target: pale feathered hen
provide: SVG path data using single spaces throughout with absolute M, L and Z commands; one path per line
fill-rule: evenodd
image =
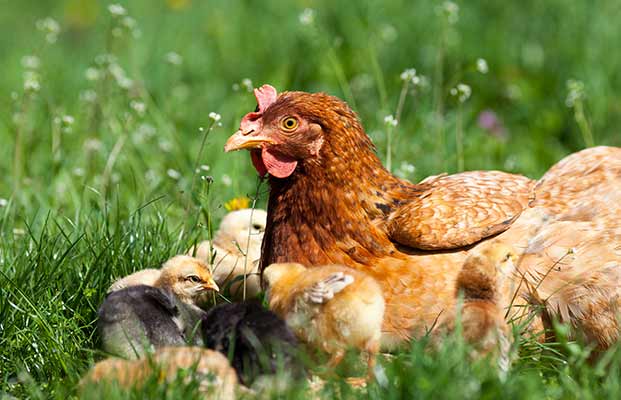
M 382 343 L 387 348 L 426 333 L 442 312 L 455 306 L 454 290 L 458 274 L 469 252 L 496 235 L 503 242 L 515 246 L 519 257 L 533 235 L 541 233 L 558 214 L 606 202 L 617 195 L 621 182 L 621 148 L 599 147 L 573 154 L 555 166 L 537 183 L 523 176 L 492 171 L 476 171 L 447 176 L 442 175 L 414 184 L 395 177 L 382 166 L 371 141 L 364 131 L 357 116 L 343 101 L 323 93 L 286 92 L 278 94 L 272 86 L 266 85 L 255 91 L 258 109 L 243 117 L 238 131 L 227 140 L 225 151 L 249 149 L 253 165 L 261 176 L 269 173 L 270 191 L 267 223 L 261 260 L 262 269 L 273 263 L 298 262 L 308 266 L 343 264 L 369 274 L 380 284 L 386 303 Z M 520 285 L 521 277 L 515 277 L 516 302 L 528 303 L 526 285 Z M 578 268 L 585 271 L 599 268 L 597 261 L 588 260 Z M 617 206 L 605 220 L 618 222 L 621 212 Z M 522 274 L 527 274 L 532 265 L 521 261 L 519 267 Z M 533 329 L 541 325 L 541 321 L 533 318 Z M 602 220 L 591 213 L 587 220 Z
M 126 360 L 115 358 L 109 358 L 101 361 L 94 365 L 82 379 L 80 385 L 82 391 L 89 387 L 93 390 L 92 385 L 105 382 L 110 383 L 114 382 L 123 388 L 141 388 L 151 377 L 157 377 L 158 382 L 173 382 L 179 376 L 183 376 L 186 383 L 195 380 L 199 382 L 199 391 L 211 398 L 234 400 L 237 387 L 237 376 L 225 356 L 218 352 L 198 347 L 166 347 L 158 350 L 147 357 L 137 360 Z
M 243 209 L 230 212 L 224 217 L 212 242 L 204 241 L 189 250 L 188 254 L 193 255 L 211 264 L 215 281 L 223 288 L 232 283 L 229 289 L 233 298 L 253 298 L 261 291 L 258 267 L 262 242 L 266 224 L 267 215 L 266 211 L 259 209 Z M 212 251 L 216 253 L 212 260 Z M 245 285 L 243 279 L 245 275 Z
M 302 265 L 282 263 L 269 265 L 263 272 L 268 288 L 270 309 L 282 317 L 302 341 L 331 355 L 329 366 L 333 369 L 341 362 L 348 348 L 355 348 L 368 353 L 368 377 L 372 377 L 376 354 L 379 350 L 385 303 L 380 287 L 374 279 L 363 273 L 341 265 L 331 265 L 308 269 Z M 354 379 L 351 383 L 359 383 Z

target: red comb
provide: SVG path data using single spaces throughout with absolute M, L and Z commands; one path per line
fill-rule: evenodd
M 243 132 L 258 131 L 261 129 L 261 123 L 260 118 L 266 109 L 277 100 L 277 92 L 275 88 L 270 85 L 266 84 L 258 88 L 253 90 L 258 104 L 258 111 L 249 113 L 244 116 L 240 124 L 240 128 Z

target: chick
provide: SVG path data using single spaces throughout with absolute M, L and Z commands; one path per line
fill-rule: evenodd
M 199 345 L 203 343 L 197 328 L 204 311 L 194 305 L 185 303 L 168 290 L 144 285 L 138 285 L 125 288 L 108 294 L 98 312 L 97 329 L 101 337 L 103 350 L 111 354 L 125 358 L 138 358 L 145 354 L 145 350 L 152 347 L 177 346 L 184 345 L 188 342 Z
M 353 347 L 368 352 L 368 378 L 372 378 L 375 358 L 379 348 L 385 305 L 381 289 L 377 282 L 368 275 L 341 265 L 330 265 L 306 269 L 302 264 L 290 263 L 279 263 L 268 266 L 263 272 L 269 289 L 269 303 L 272 310 L 283 318 L 301 340 L 314 347 L 321 349 L 332 355 L 328 366 L 334 368 L 341 362 L 348 347 Z M 366 379 L 349 379 L 351 383 L 363 383 Z
M 510 276 L 514 273 L 517 262 L 517 256 L 515 250 L 511 247 L 501 243 L 494 242 L 479 249 L 473 250 L 464 263 L 456 281 L 456 296 L 463 296 L 463 305 L 443 316 L 432 334 L 434 344 L 438 345 L 441 337 L 455 330 L 459 320 L 464 340 L 473 346 L 472 358 L 479 358 L 489 355 L 496 357 L 501 371 L 507 371 L 510 365 L 510 352 L 512 337 L 509 326 L 505 320 L 505 310 L 510 304 L 510 296 L 512 292 Z
M 212 276 L 211 272 L 207 264 L 200 259 L 184 255 L 179 255 L 170 259 L 164 264 L 160 270 L 154 269 L 148 269 L 142 270 L 121 279 L 112 284 L 108 291 L 109 293 L 124 288 L 137 285 L 145 285 L 157 287 L 169 290 L 175 294 L 180 300 L 186 303 L 195 305 L 203 300 L 205 294 L 209 291 L 220 291 Z
M 166 347 L 158 350 L 149 357 L 137 360 L 126 360 L 111 358 L 103 360 L 94 365 L 91 369 L 83 378 L 80 383 L 82 390 L 88 385 L 103 382 L 116 382 L 121 388 L 142 387 L 148 379 L 154 375 L 161 381 L 172 382 L 183 369 L 191 372 L 184 376 L 184 382 L 195 380 L 199 381 L 199 390 L 205 394 L 215 394 L 217 399 L 234 399 L 237 382 L 237 376 L 225 356 L 218 352 L 198 347 Z
M 154 284 L 154 286 L 172 291 L 180 300 L 186 303 L 196 305 L 202 301 L 207 293 L 211 291 L 219 292 L 219 288 L 214 280 L 208 265 L 200 259 L 184 255 L 179 255 L 172 258 L 163 264 L 160 275 Z
M 188 251 L 188 255 L 194 255 L 208 263 L 211 263 L 211 249 L 215 250 L 215 257 L 212 262 L 215 281 L 222 287 L 230 283 L 230 292 L 233 298 L 241 299 L 255 297 L 261 290 L 258 269 L 258 261 L 261 255 L 261 245 L 266 225 L 267 215 L 266 211 L 259 209 L 243 209 L 228 213 L 223 219 L 219 229 L 210 245 L 210 241 L 204 241 L 193 247 Z M 243 279 L 239 278 L 245 276 L 245 296 Z
M 162 270 L 156 269 L 143 269 L 145 270 L 140 270 L 120 279 L 116 280 L 108 289 L 108 293 L 122 289 L 130 286 L 143 285 L 153 286 L 160 276 Z
M 299 357 L 298 341 L 284 321 L 275 314 L 255 302 L 221 304 L 211 309 L 203 316 L 201 326 L 205 347 L 222 352 L 229 357 L 241 381 L 245 384 L 250 385 L 259 377 L 283 372 L 295 377 L 303 376 L 303 370 Z

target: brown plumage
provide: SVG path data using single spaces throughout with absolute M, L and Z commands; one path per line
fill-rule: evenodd
M 368 352 L 368 377 L 372 377 L 376 354 L 379 350 L 383 317 L 385 304 L 380 287 L 374 279 L 359 271 L 340 265 L 329 265 L 308 269 L 301 264 L 291 263 L 271 264 L 263 271 L 269 290 L 269 306 L 274 312 L 284 319 L 300 340 L 324 351 L 331 355 L 330 367 L 334 368 L 341 362 L 347 349 L 351 347 Z M 349 379 L 353 383 L 361 383 L 361 380 Z
M 191 372 L 184 379 L 189 382 L 194 379 L 200 382 L 199 390 L 204 393 L 209 393 L 219 399 L 234 399 L 237 382 L 237 375 L 225 356 L 218 352 L 198 347 L 167 347 L 158 350 L 153 354 L 145 358 L 136 360 L 126 360 L 114 358 L 108 358 L 97 363 L 91 369 L 81 380 L 80 386 L 84 388 L 93 384 L 103 382 L 116 382 L 121 388 L 142 387 L 151 376 L 156 375 L 159 382 L 173 382 L 182 370 Z
M 621 149 L 602 147 L 582 151 L 553 167 L 538 185 L 523 176 L 494 172 L 473 172 L 437 177 L 415 184 L 396 178 L 383 167 L 355 113 L 341 100 L 323 93 L 283 92 L 279 96 L 271 86 L 266 85 L 255 91 L 259 110 L 245 115 L 238 130 L 227 142 L 225 150 L 251 149 L 252 162 L 260 175 L 270 174 L 270 193 L 267 224 L 261 260 L 262 268 L 272 263 L 297 262 L 310 266 L 338 263 L 366 272 L 381 285 L 386 302 L 382 341 L 384 346 L 399 344 L 413 336 L 420 336 L 430 328 L 441 312 L 455 306 L 454 288 L 457 276 L 469 251 L 494 234 L 503 242 L 514 245 L 519 254 L 527 247 L 531 236 L 544 230 L 557 213 L 604 202 L 619 192 Z M 527 290 L 517 277 L 515 283 L 516 301 L 526 303 Z M 598 266 L 587 261 L 578 268 L 587 271 Z M 529 201 L 537 212 L 520 211 Z M 520 262 L 522 275 L 533 265 Z M 619 219 L 621 210 L 617 208 L 612 215 Z M 549 218 L 540 218 L 540 214 L 552 214 Z M 533 321 L 533 330 L 541 323 Z M 587 219 L 596 219 L 592 213 Z
M 512 292 L 512 279 L 518 259 L 514 249 L 501 243 L 491 242 L 489 244 L 476 249 L 470 253 L 457 277 L 456 288 L 456 296 L 461 296 L 463 303 L 458 305 L 456 309 L 448 310 L 443 314 L 432 334 L 435 344 L 445 334 L 456 331 L 457 323 L 461 324 L 461 333 L 465 341 L 473 345 L 473 357 L 478 358 L 483 356 L 492 355 L 496 357 L 499 367 L 503 370 L 508 370 L 510 363 L 511 331 L 505 319 L 505 313 L 511 302 L 507 295 Z

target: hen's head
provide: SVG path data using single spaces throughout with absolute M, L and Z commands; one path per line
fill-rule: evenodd
M 258 104 L 256 110 L 245 115 L 241 121 L 239 130 L 229 138 L 225 146 L 225 152 L 249 148 L 253 163 L 258 173 L 262 176 L 269 172 L 271 176 L 278 178 L 288 178 L 300 164 L 322 164 L 322 149 L 328 145 L 336 155 L 342 156 L 344 151 L 360 148 L 369 150 L 373 148 L 370 140 L 363 130 L 355 113 L 340 99 L 323 93 L 285 92 L 278 94 L 271 85 L 264 85 L 254 91 Z

